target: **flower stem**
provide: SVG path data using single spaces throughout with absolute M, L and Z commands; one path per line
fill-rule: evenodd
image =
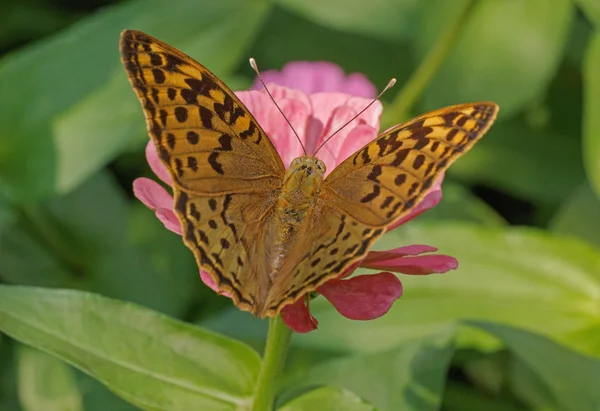
M 269 328 L 264 354 L 262 366 L 260 371 L 255 389 L 254 401 L 252 411 L 271 411 L 277 390 L 280 376 L 283 370 L 285 360 L 289 347 L 292 332 L 285 324 L 279 315 L 270 319 Z
M 436 40 L 433 46 L 392 102 L 385 110 L 382 122 L 384 129 L 404 121 L 410 118 L 410 111 L 417 100 L 431 80 L 438 71 L 452 50 L 474 7 L 478 0 L 464 0 L 466 1 L 461 11 L 452 21 L 448 22 L 446 29 L 442 31 Z

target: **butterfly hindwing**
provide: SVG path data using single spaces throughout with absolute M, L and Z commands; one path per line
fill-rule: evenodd
M 284 306 L 293 302 L 307 293 L 317 290 L 319 286 L 332 279 L 337 278 L 354 263 L 367 253 L 374 241 L 384 233 L 384 228 L 366 228 L 350 216 L 320 201 L 315 207 L 315 211 L 303 227 L 295 243 L 290 245 L 290 253 L 277 278 L 272 287 L 265 305 L 270 313 L 275 313 Z

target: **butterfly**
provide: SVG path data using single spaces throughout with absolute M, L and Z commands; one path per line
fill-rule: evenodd
M 192 251 L 201 269 L 209 273 L 221 293 L 228 293 L 236 306 L 261 318 L 275 316 L 286 306 L 305 296 L 329 280 L 338 277 L 353 264 L 363 259 L 375 241 L 391 226 L 414 208 L 444 170 L 476 143 L 493 123 L 498 111 L 497 104 L 486 102 L 456 105 L 430 112 L 388 130 L 347 158 L 325 178 L 325 163 L 313 156 L 304 156 L 294 159 L 287 170 L 272 142 L 245 106 L 224 83 L 206 68 L 180 51 L 142 32 L 127 30 L 121 34 L 120 51 L 130 81 L 142 105 L 149 134 L 160 158 L 173 179 L 174 208 L 181 224 L 184 242 Z

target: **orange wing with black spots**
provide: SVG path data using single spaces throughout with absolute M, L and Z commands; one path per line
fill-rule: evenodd
M 176 213 L 181 223 L 184 242 L 193 252 L 200 267 L 210 274 L 221 292 L 229 293 L 235 304 L 242 309 L 255 312 L 269 286 L 268 273 L 270 234 L 264 228 L 272 219 L 276 194 L 281 187 L 285 168 L 276 150 L 262 129 L 247 109 L 229 88 L 207 69 L 180 51 L 144 33 L 129 30 L 122 33 L 120 44 L 121 55 L 130 81 L 143 107 L 149 134 L 155 145 L 160 158 L 172 177 Z
M 201 194 L 262 191 L 281 186 L 285 168 L 275 148 L 262 129 L 247 109 L 229 88 L 210 71 L 182 52 L 144 33 L 129 30 L 122 32 L 120 44 L 121 55 L 131 83 L 144 109 L 148 131 L 157 148 L 160 157 L 173 176 L 173 180 L 178 187 Z
M 327 204 L 348 215 L 368 228 L 385 227 L 391 225 L 407 214 L 423 197 L 439 176 L 443 172 L 458 158 L 469 150 L 482 137 L 492 124 L 498 112 L 498 107 L 495 103 L 482 102 L 478 103 L 456 105 L 433 111 L 390 129 L 352 155 L 338 166 L 324 181 L 321 197 Z

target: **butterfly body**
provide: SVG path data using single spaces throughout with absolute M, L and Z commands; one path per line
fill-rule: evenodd
M 416 207 L 443 172 L 461 155 L 469 150 L 487 130 L 495 119 L 498 109 L 494 103 L 484 102 L 456 105 L 433 111 L 388 130 L 347 158 L 325 177 L 325 164 L 313 156 L 298 157 L 286 168 L 272 142 L 249 111 L 234 93 L 210 71 L 180 51 L 144 33 L 128 30 L 122 33 L 120 45 L 122 58 L 130 80 L 145 113 L 148 132 L 164 165 L 171 176 L 174 199 L 174 210 L 181 224 L 184 243 L 192 250 L 200 268 L 210 275 L 220 292 L 228 294 L 239 308 L 260 317 L 276 316 L 283 307 L 296 301 L 326 282 L 341 275 L 350 267 L 364 258 L 373 244 L 386 230 Z
M 322 161 L 313 157 L 300 157 L 293 160 L 283 179 L 283 186 L 278 199 L 277 205 L 278 219 L 283 223 L 299 223 L 305 219 L 307 214 L 314 208 L 319 196 L 321 186 L 324 180 L 325 166 Z
M 276 191 L 277 199 L 273 208 L 273 212 L 266 223 L 270 234 L 264 248 L 271 251 L 266 255 L 268 259 L 268 271 L 257 274 L 267 277 L 259 280 L 265 284 L 261 289 L 264 294 L 257 297 L 257 315 L 261 315 L 273 284 L 278 281 L 278 276 L 285 275 L 284 263 L 292 259 L 290 254 L 297 251 L 302 245 L 302 240 L 312 228 L 310 223 L 315 220 L 315 213 L 320 213 L 322 208 L 318 206 L 320 189 L 324 180 L 325 164 L 317 158 L 304 156 L 293 160 L 283 179 L 283 184 L 280 190 Z

